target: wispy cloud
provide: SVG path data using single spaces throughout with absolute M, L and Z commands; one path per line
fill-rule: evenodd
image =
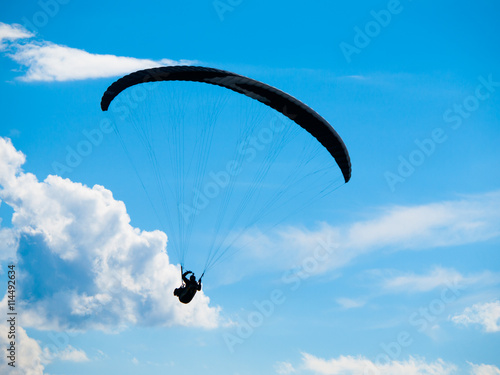
M 0 22 L 0 51 L 8 45 L 3 43 L 8 42 L 12 42 L 21 39 L 31 38 L 35 35 L 25 29 L 21 25 L 15 24 L 11 25 Z
M 179 267 L 170 263 L 166 250 L 167 238 L 165 233 L 158 231 L 148 232 L 132 227 L 124 203 L 114 199 L 111 192 L 98 184 L 91 188 L 56 176 L 49 176 L 41 182 L 32 174 L 24 172 L 21 168 L 26 157 L 14 148 L 10 140 L 0 137 L 0 198 L 14 209 L 12 221 L 13 230 L 17 237 L 17 264 L 23 268 L 19 293 L 22 298 L 17 304 L 22 307 L 22 320 L 25 327 L 34 326 L 40 329 L 87 329 L 116 330 L 132 325 L 160 326 L 179 325 L 213 328 L 219 324 L 219 308 L 209 306 L 209 298 L 202 292 L 187 306 L 181 305 L 172 294 L 173 289 L 179 286 Z
M 467 326 L 472 325 L 477 325 L 482 326 L 483 330 L 489 333 L 496 332 L 500 332 L 500 302 L 498 299 L 497 301 L 484 303 L 479 303 L 467 308 L 460 314 L 455 315 L 449 319 L 456 324 Z
M 465 197 L 461 200 L 406 207 L 402 206 L 383 208 L 380 215 L 374 219 L 354 224 L 348 230 L 348 236 L 345 242 L 347 246 L 361 251 L 382 247 L 391 247 L 401 249 L 422 249 L 458 245 L 483 241 L 500 235 L 500 191 L 491 193 Z
M 456 370 L 456 366 L 445 362 L 440 359 L 429 363 L 422 359 L 410 357 L 407 361 L 389 361 L 382 364 L 374 362 L 362 356 L 355 357 L 351 356 L 341 356 L 337 358 L 329 359 L 323 359 L 307 353 L 302 353 L 302 369 L 318 374 L 327 375 L 356 375 L 360 374 L 387 375 L 443 375 L 452 374 Z
M 452 285 L 455 287 L 463 287 L 475 285 L 482 286 L 496 284 L 500 283 L 500 275 L 487 271 L 477 274 L 465 276 L 456 270 L 440 267 L 436 267 L 424 274 L 406 273 L 402 273 L 398 271 L 386 271 L 380 272 L 383 278 L 382 285 L 382 289 L 389 292 L 393 292 L 416 293 L 425 292 Z
M 285 362 L 278 362 L 275 366 L 276 374 L 288 374 L 292 373 L 301 374 L 334 375 L 399 375 L 403 374 L 408 375 L 452 375 L 457 374 L 484 375 L 500 375 L 500 369 L 493 365 L 466 363 L 458 365 L 438 359 L 432 362 L 427 361 L 423 358 L 410 356 L 407 360 L 393 360 L 373 361 L 363 356 L 340 356 L 336 358 L 326 359 L 318 357 L 309 353 L 302 353 L 301 362 L 294 367 L 291 363 Z M 292 370 L 287 373 L 287 369 Z
M 74 348 L 70 345 L 69 344 L 66 348 L 58 353 L 57 356 L 58 359 L 63 361 L 80 362 L 85 362 L 89 361 L 89 359 L 87 355 L 84 350 Z
M 344 298 L 340 297 L 342 298 L 337 298 L 336 301 L 342 308 L 346 309 L 350 309 L 362 307 L 366 304 L 366 302 L 361 300 L 348 298 Z
M 293 373 L 296 371 L 292 364 L 288 362 L 277 362 L 274 367 L 277 374 L 282 375 L 288 375 Z
M 58 45 L 48 42 L 42 43 L 31 43 L 17 46 L 15 52 L 9 55 L 12 59 L 27 68 L 26 74 L 19 79 L 26 81 L 60 81 L 81 80 L 95 78 L 99 78 L 123 75 L 137 70 L 160 66 L 186 64 L 186 60 L 177 62 L 169 59 L 163 59 L 158 61 L 119 56 L 93 54 L 79 49 Z
M 500 369 L 493 365 L 479 364 L 468 363 L 471 367 L 471 375 L 500 375 Z
M 18 79 L 29 82 L 34 81 L 68 81 L 100 78 L 124 75 L 137 70 L 160 66 L 189 64 L 193 61 L 184 60 L 176 61 L 169 59 L 154 60 L 104 54 L 94 54 L 83 50 L 55 44 L 48 41 L 32 40 L 35 36 L 18 25 L 9 25 L 0 23 L 0 48 L 2 39 L 11 43 L 3 43 L 3 49 L 7 56 L 22 66 L 26 67 L 26 73 Z
M 268 263 L 275 263 L 265 257 L 273 253 L 262 249 L 279 249 L 287 254 L 286 260 L 281 257 L 279 264 L 286 268 L 295 267 L 313 251 L 319 244 L 328 247 L 329 257 L 321 261 L 319 266 L 315 268 L 314 274 L 344 267 L 358 257 L 383 249 L 394 251 L 432 249 L 436 248 L 478 243 L 500 236 L 500 190 L 488 193 L 466 196 L 456 200 L 415 206 L 392 206 L 381 209 L 369 219 L 341 226 L 333 226 L 323 222 L 317 229 L 307 229 L 296 227 L 283 227 L 271 234 L 264 234 L 257 231 L 249 232 L 242 242 L 249 245 L 250 253 L 255 255 L 255 259 Z M 420 288 L 429 289 L 442 282 L 443 278 L 456 277 L 448 271 L 436 269 L 433 274 L 418 278 Z M 413 275 L 392 280 L 386 287 L 396 287 L 409 284 L 417 276 Z

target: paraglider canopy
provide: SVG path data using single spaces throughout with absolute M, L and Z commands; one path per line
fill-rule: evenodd
M 292 120 L 303 128 L 318 140 L 329 152 L 335 159 L 342 172 L 346 184 L 351 178 L 351 162 L 345 144 L 330 124 L 322 117 L 308 106 L 288 94 L 269 85 L 247 77 L 219 69 L 194 66 L 168 66 L 141 70 L 120 78 L 109 87 L 104 94 L 101 101 L 101 109 L 106 112 L 111 102 L 119 93 L 128 88 L 141 83 L 163 81 L 185 81 L 200 82 L 220 86 L 250 97 L 276 110 Z

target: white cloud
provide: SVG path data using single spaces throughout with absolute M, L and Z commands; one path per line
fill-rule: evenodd
M 468 372 L 466 366 L 459 368 L 456 364 L 444 362 L 441 358 L 429 363 L 423 358 L 419 358 L 410 356 L 407 360 L 390 360 L 387 357 L 382 360 L 373 361 L 363 356 L 340 356 L 336 358 L 326 359 L 321 358 L 308 353 L 302 353 L 302 362 L 294 368 L 289 362 L 279 362 L 275 365 L 275 369 L 278 374 L 289 374 L 292 372 L 299 374 L 336 375 L 399 375 L 403 374 L 408 375 L 449 375 L 461 373 L 467 373 L 471 375 L 500 375 L 500 371 L 496 366 L 483 364 L 478 365 L 468 362 L 469 367 Z M 285 372 L 279 372 L 282 368 Z M 285 371 L 290 368 L 290 372 Z
M 488 194 L 465 197 L 461 200 L 408 207 L 397 206 L 384 209 L 381 215 L 374 219 L 352 225 L 348 230 L 349 234 L 345 244 L 354 249 L 363 250 L 381 247 L 394 247 L 408 249 L 417 249 L 467 244 L 486 240 L 500 235 L 500 191 Z
M 382 288 L 388 291 L 395 292 L 404 292 L 408 293 L 423 292 L 427 292 L 439 288 L 452 286 L 462 288 L 466 286 L 477 285 L 484 285 L 497 284 L 500 280 L 499 276 L 490 272 L 486 271 L 479 274 L 465 276 L 453 269 L 449 269 L 441 267 L 436 267 L 425 274 L 420 274 L 410 273 L 387 277 L 382 282 Z M 386 270 L 382 273 L 386 275 L 395 273 Z
M 15 41 L 19 39 L 25 39 L 33 37 L 33 34 L 28 31 L 20 25 L 16 24 L 11 25 L 0 22 L 0 52 L 6 46 L 5 41 L 10 42 Z
M 18 236 L 14 230 L 10 228 L 2 228 L 0 219 L 0 261 L 3 261 L 15 258 L 15 255 L 18 244 Z
M 288 375 L 293 373 L 296 371 L 292 364 L 288 362 L 277 362 L 274 367 L 277 374 L 282 375 Z
M 79 362 L 85 362 L 89 361 L 89 359 L 86 354 L 84 350 L 74 348 L 70 345 L 68 345 L 65 349 L 58 353 L 56 357 L 60 360 L 64 361 Z
M 454 323 L 466 326 L 473 324 L 481 325 L 485 332 L 500 332 L 500 300 L 496 301 L 487 303 L 479 303 L 467 308 L 460 314 L 458 314 L 450 318 Z
M 337 298 L 336 301 L 342 308 L 347 309 L 358 308 L 363 306 L 367 303 L 365 301 L 357 300 L 354 299 L 341 297 L 342 298 Z
M 471 375 L 500 375 L 500 369 L 497 367 L 493 365 L 480 364 L 480 365 L 469 363 L 471 367 Z
M 34 35 L 19 25 L 11 25 L 0 23 L 0 50 L 4 50 L 10 58 L 27 68 L 25 75 L 19 78 L 24 81 L 66 81 L 119 76 L 138 70 L 160 66 L 164 66 L 184 64 L 191 64 L 193 61 L 185 60 L 175 61 L 170 59 L 152 60 L 106 54 L 94 54 L 83 50 L 55 44 L 48 41 L 30 40 L 31 41 L 16 42 L 20 39 L 32 39 Z
M 131 325 L 160 326 L 180 325 L 213 328 L 220 323 L 219 307 L 209 307 L 209 298 L 201 291 L 189 305 L 181 305 L 171 292 L 180 284 L 180 271 L 178 267 L 170 263 L 166 250 L 167 236 L 161 231 L 148 232 L 132 227 L 124 203 L 114 199 L 111 192 L 98 184 L 92 188 L 55 176 L 49 176 L 41 182 L 32 174 L 23 172 L 21 167 L 25 160 L 24 155 L 15 149 L 9 139 L 0 138 L 0 198 L 14 209 L 12 224 L 18 236 L 17 264 L 23 267 L 20 295 L 24 297 L 19 302 L 24 327 L 35 326 L 39 329 L 87 329 L 116 330 Z
M 252 251 L 256 259 L 264 263 L 279 264 L 286 268 L 299 267 L 307 257 L 317 258 L 317 265 L 308 274 L 317 274 L 330 270 L 342 268 L 358 257 L 382 249 L 391 249 L 395 251 L 410 250 L 418 250 L 461 245 L 481 242 L 500 236 L 500 190 L 490 193 L 466 196 L 459 200 L 405 207 L 401 206 L 384 208 L 371 219 L 337 227 L 324 223 L 314 230 L 295 227 L 285 227 L 278 230 L 273 234 L 263 234 L 257 231 L 250 232 L 242 239 L 242 243 L 252 244 Z M 287 254 L 286 258 L 281 257 L 279 262 L 274 262 L 264 257 L 270 253 L 261 249 L 278 249 Z M 444 274 L 431 275 L 427 280 L 420 279 L 422 288 L 431 288 L 433 283 L 440 282 L 438 278 L 453 276 Z M 399 283 L 407 282 L 400 278 Z
M 451 374 L 456 370 L 456 366 L 452 364 L 446 363 L 440 359 L 430 363 L 424 361 L 426 360 L 411 357 L 405 361 L 383 361 L 384 363 L 373 362 L 365 357 L 342 356 L 328 360 L 317 357 L 307 353 L 302 353 L 302 369 L 316 374 L 327 375 L 399 375 L 403 374 L 408 375 L 444 375 Z
M 186 64 L 188 61 L 175 61 L 167 59 L 163 59 L 158 61 L 111 55 L 107 55 L 93 54 L 83 50 L 55 44 L 49 42 L 37 43 L 33 42 L 17 46 L 15 52 L 8 55 L 14 60 L 20 64 L 28 68 L 26 75 L 20 79 L 27 81 L 61 81 L 80 80 L 92 78 L 99 78 L 123 75 L 138 70 L 160 66 Z
M 420 275 L 412 273 L 389 278 L 383 281 L 383 288 L 392 291 L 417 292 L 425 292 L 430 291 L 436 288 L 452 284 L 457 284 L 463 281 L 464 277 L 458 272 L 456 270 L 446 269 L 440 267 L 436 267 L 427 274 Z

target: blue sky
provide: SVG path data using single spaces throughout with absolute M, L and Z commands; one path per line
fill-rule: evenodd
M 205 373 L 210 374 L 500 374 L 499 345 L 500 323 L 500 185 L 498 144 L 500 137 L 499 5 L 494 2 L 360 1 L 351 3 L 229 0 L 185 2 L 143 1 L 141 5 L 113 2 L 44 0 L 30 3 L 9 2 L 0 6 L 0 94 L 2 113 L 0 132 L 0 282 L 6 291 L 8 264 L 16 264 L 17 287 L 16 368 L 11 368 L 4 353 L 0 358 L 0 369 L 7 374 Z M 190 305 L 181 305 L 171 294 L 179 284 L 179 259 L 173 248 L 176 230 L 159 224 L 110 122 L 117 123 L 117 117 L 100 111 L 100 97 L 109 85 L 124 74 L 148 67 L 177 64 L 202 65 L 231 71 L 271 84 L 307 103 L 333 125 L 347 145 L 352 161 L 352 180 L 320 200 L 308 200 L 309 179 L 296 186 L 303 194 L 286 204 L 287 213 L 275 208 L 267 219 L 244 231 L 243 241 L 250 244 L 207 274 L 202 291 Z M 194 231 L 189 267 L 200 273 L 218 199 L 214 200 Z M 214 138 L 214 166 L 226 164 L 237 135 Z M 292 150 L 284 148 L 276 168 L 290 172 L 298 169 Z M 7 293 L 1 301 L 0 346 L 7 346 Z M 314 147 L 316 166 L 326 160 L 321 148 L 301 133 L 294 141 Z M 137 154 L 134 160 L 148 186 L 148 161 Z M 273 174 L 259 186 L 259 192 L 273 191 Z M 245 193 L 245 175 L 238 177 L 236 195 Z M 95 137 L 90 151 L 73 153 L 84 149 L 90 133 Z M 227 227 L 226 235 L 232 237 L 238 229 Z M 178 222 L 179 214 L 161 211 Z M 122 134 L 133 146 L 134 134 Z M 153 188 L 151 198 L 162 205 Z M 259 209 L 255 198 L 248 209 Z M 246 215 L 234 227 L 245 226 Z

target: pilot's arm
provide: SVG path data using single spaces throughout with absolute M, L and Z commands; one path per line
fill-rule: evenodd
M 182 274 L 182 278 L 185 283 L 188 283 L 188 278 L 187 280 L 186 275 L 191 274 L 189 273 L 193 273 L 191 271 L 187 271 Z

